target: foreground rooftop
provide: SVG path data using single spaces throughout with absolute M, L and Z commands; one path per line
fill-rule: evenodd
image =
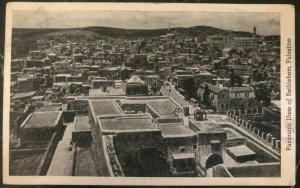
M 22 129 L 37 128 L 51 128 L 55 127 L 58 123 L 59 119 L 61 118 L 62 112 L 54 111 L 52 112 L 35 112 L 29 115 L 27 119 L 22 123 L 21 127 Z

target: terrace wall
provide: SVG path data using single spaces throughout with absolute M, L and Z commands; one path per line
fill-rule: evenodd
M 60 132 L 55 132 L 50 140 L 43 157 L 37 169 L 36 174 L 37 175 L 46 175 L 49 167 L 51 163 L 53 155 L 54 155 L 57 145 L 62 136 L 64 131 Z
M 141 149 L 158 148 L 160 143 L 162 142 L 162 139 L 160 131 L 152 131 L 150 132 L 141 132 L 121 133 L 117 133 L 113 140 L 114 145 L 116 152 L 117 152 L 120 163 L 123 163 L 127 155 L 129 155 L 136 150 Z
M 106 160 L 102 160 L 105 159 L 104 148 L 105 150 L 104 144 L 103 146 L 102 134 L 97 123 L 95 123 L 90 106 L 88 106 L 89 112 L 88 117 L 89 115 L 89 123 L 91 127 L 92 135 L 92 150 L 94 159 L 96 166 L 97 174 L 98 172 L 99 176 L 110 176 L 110 173 L 108 168 L 108 164 L 106 164 Z
M 130 111 L 139 112 L 145 112 L 146 110 L 146 104 L 124 104 L 120 103 L 120 105 L 123 111 L 127 111 L 132 112 Z
M 159 176 L 168 176 L 169 167 L 166 161 L 166 153 L 160 149 L 162 139 L 160 131 L 153 131 L 149 132 L 140 132 L 122 133 L 118 133 L 114 136 L 113 143 L 118 160 L 121 166 L 125 176 L 143 177 L 150 176 L 148 177 Z
M 212 169 L 212 177 L 233 177 L 226 167 L 223 165 L 216 165 L 218 166 L 214 166 Z
M 260 164 L 242 165 L 230 167 L 227 167 L 229 172 L 234 176 L 232 177 L 280 177 L 280 171 L 281 173 L 280 167 L 280 163 L 263 163 L 265 164 Z
M 233 138 L 227 139 L 226 143 L 226 147 L 231 147 L 235 146 L 244 145 L 246 143 L 246 139 L 241 137 L 236 137 L 238 138 Z
M 196 151 L 197 149 L 197 137 L 196 135 L 192 137 L 182 137 L 168 138 L 164 138 L 162 143 L 159 146 L 160 150 L 166 151 L 167 155 L 166 158 L 168 162 L 172 161 L 172 154 L 175 153 L 195 153 L 195 155 L 197 155 Z M 197 157 L 197 156 L 194 157 L 198 158 Z
M 247 121 L 242 119 L 238 116 L 235 116 L 235 114 L 231 112 L 227 112 L 229 122 L 232 122 L 234 126 L 230 126 L 230 124 L 223 124 L 223 126 L 225 126 L 230 127 L 239 132 L 244 136 L 250 139 L 251 140 L 253 140 L 253 137 L 260 142 L 256 142 L 260 145 L 265 148 L 267 146 L 268 150 L 277 156 L 279 156 L 280 148 L 280 140 L 278 140 L 270 133 L 260 127 L 255 126 L 251 124 Z M 264 143 L 263 145 L 260 143 Z M 248 132 L 247 133 L 247 134 L 244 133 Z
M 221 126 L 230 128 L 236 131 L 242 136 L 246 138 L 244 144 L 249 148 L 254 151 L 257 155 L 257 161 L 260 162 L 278 162 L 279 160 L 280 154 L 275 152 L 276 151 L 272 151 L 272 149 L 261 143 L 260 143 L 252 137 L 247 134 L 246 133 L 246 132 L 239 129 L 239 127 L 235 127 L 235 125 L 227 123 L 228 124 L 220 124 Z

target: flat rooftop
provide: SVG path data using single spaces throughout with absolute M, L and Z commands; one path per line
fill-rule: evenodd
M 223 128 L 219 125 L 218 125 L 215 123 L 207 121 L 198 121 L 190 120 L 190 123 L 194 124 L 197 128 L 199 133 L 200 132 L 224 132 Z
M 175 116 L 175 114 L 173 112 L 178 106 L 169 99 L 156 99 L 154 100 L 147 100 L 147 103 L 161 116 Z
M 160 128 L 162 132 L 162 136 L 165 137 L 183 137 L 192 136 L 196 135 L 196 133 L 190 129 L 186 127 L 185 127 L 181 124 L 175 124 L 171 123 L 173 124 L 160 124 L 159 127 Z
M 35 95 L 36 91 L 31 92 L 19 93 L 17 93 L 12 96 L 12 99 L 19 99 L 29 97 L 33 97 Z
M 58 111 L 62 108 L 62 104 L 61 106 L 45 106 L 35 110 L 37 111 L 35 112 L 45 112 L 54 111 Z
M 90 127 L 89 120 L 88 116 L 76 116 L 75 118 L 75 122 L 73 131 L 91 131 Z
M 103 118 L 99 117 L 99 124 L 101 129 L 105 131 L 105 130 L 116 131 L 137 130 L 143 130 L 154 129 L 152 130 L 158 129 L 154 127 L 152 122 L 149 118 L 149 116 L 136 116 L 132 115 L 134 116 L 124 116 L 116 117 L 110 118 L 112 117 L 105 118 L 107 117 Z
M 245 145 L 238 145 L 240 146 L 236 146 L 227 148 L 227 150 L 235 156 L 237 157 L 251 155 L 255 155 L 256 153 L 250 149 Z
M 28 117 L 23 123 L 21 126 L 22 129 L 35 128 L 51 128 L 56 126 L 62 114 L 62 112 L 35 112 L 28 116 Z
M 116 100 L 90 100 L 91 107 L 94 112 L 96 116 L 103 115 L 119 115 L 123 113 L 122 111 L 117 105 L 115 101 Z

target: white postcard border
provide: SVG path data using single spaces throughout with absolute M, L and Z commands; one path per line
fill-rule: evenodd
M 291 5 L 281 5 L 245 4 L 241 5 L 231 4 L 186 4 L 174 3 L 170 4 L 164 3 L 92 3 L 16 3 L 7 3 L 5 41 L 4 87 L 3 114 L 3 182 L 6 184 L 20 184 L 61 185 L 65 184 L 72 185 L 295 185 L 295 169 L 296 133 L 295 110 L 296 106 L 295 89 L 295 18 L 294 7 Z M 9 176 L 9 117 L 10 95 L 10 72 L 11 52 L 12 30 L 12 11 L 15 10 L 75 10 L 82 10 L 83 6 L 85 10 L 93 10 L 136 11 L 194 11 L 217 12 L 280 12 L 281 42 L 281 137 L 281 177 L 275 178 L 258 177 L 254 178 L 164 178 L 137 178 L 125 177 L 121 178 L 115 177 L 95 177 L 41 176 Z M 285 86 L 287 82 L 288 66 L 292 67 L 290 71 L 291 75 L 291 96 L 286 96 L 287 91 Z M 287 45 L 289 39 L 291 43 L 291 62 L 286 64 L 288 51 Z M 287 122 L 291 122 L 291 134 L 288 133 L 286 117 L 288 114 L 288 109 L 292 119 Z M 292 136 L 290 142 L 291 143 L 290 150 L 286 151 L 288 140 L 288 135 Z M 291 103 L 286 102 L 291 98 Z M 288 107 L 291 107 L 289 111 Z

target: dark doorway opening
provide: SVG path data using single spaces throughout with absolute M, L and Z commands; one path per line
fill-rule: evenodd
M 221 156 L 217 154 L 212 154 L 206 161 L 206 169 L 210 168 L 219 164 L 222 164 L 223 162 L 223 160 Z

